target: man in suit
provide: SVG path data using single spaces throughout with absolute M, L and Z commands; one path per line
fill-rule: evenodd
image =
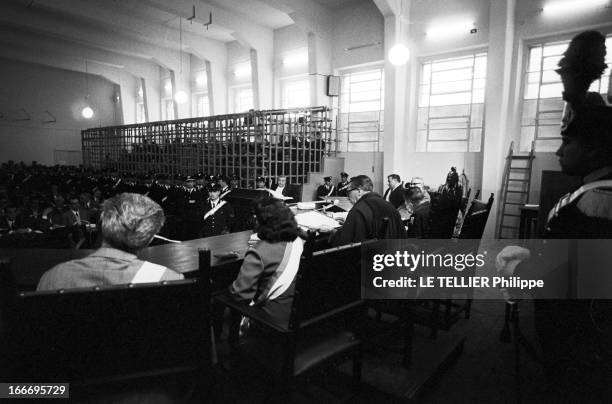
M 383 197 L 386 201 L 391 203 L 396 209 L 400 207 L 404 202 L 404 191 L 403 186 L 401 182 L 400 176 L 396 174 L 392 174 L 387 177 L 388 179 L 388 187 L 385 192 Z
M 348 214 L 342 228 L 332 232 L 330 236 L 331 243 L 335 245 L 341 245 L 378 238 L 397 239 L 401 239 L 406 237 L 406 233 L 404 225 L 398 212 L 390 203 L 386 201 L 378 194 L 373 191 L 373 184 L 370 178 L 364 175 L 360 175 L 351 179 L 350 185 L 348 191 L 348 198 L 353 207 Z M 389 219 L 385 234 L 381 234 L 381 230 L 385 216 Z
M 69 202 L 69 209 L 64 212 L 65 221 L 68 226 L 79 226 L 90 222 L 91 212 L 87 209 L 82 207 L 80 203 L 79 197 L 75 195 L 70 197 Z
M 349 175 L 345 172 L 341 172 L 340 174 L 341 180 L 337 185 L 337 195 L 346 197 L 347 195 L 347 190 L 349 186 L 350 183 L 348 179 L 349 179 Z
M 335 187 L 332 183 L 332 177 L 330 176 L 326 176 L 328 177 L 324 177 L 324 184 L 318 187 L 317 192 L 317 197 L 329 197 L 334 196 L 337 194 L 335 193 L 336 189 Z
M 234 212 L 232 207 L 227 201 L 220 199 L 221 188 L 218 184 L 214 184 L 209 189 L 209 196 L 204 204 L 203 225 L 200 230 L 199 235 L 201 237 L 208 237 L 223 234 L 230 233 L 234 223 Z

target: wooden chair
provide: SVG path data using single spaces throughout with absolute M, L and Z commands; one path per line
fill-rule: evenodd
M 473 288 L 469 288 L 464 291 L 466 295 L 466 299 L 459 302 L 455 299 L 437 299 L 426 303 L 424 313 L 419 309 L 415 314 L 415 322 L 429 326 L 431 329 L 431 338 L 436 338 L 438 329 L 449 330 L 452 325 L 458 321 L 462 314 L 468 320 L 470 316 L 473 293 Z M 487 202 L 474 199 L 471 204 L 464 220 L 459 237 L 461 241 L 459 245 L 461 250 L 448 251 L 454 254 L 460 254 L 477 253 L 481 239 L 485 229 L 488 218 L 495 196 L 491 194 Z M 463 271 L 462 276 L 470 276 L 472 273 Z M 464 240 L 474 240 L 474 243 L 470 243 Z M 460 292 L 456 289 L 453 289 L 455 293 Z
M 353 359 L 353 383 L 355 388 L 359 388 L 361 377 L 361 342 L 355 329 L 364 315 L 361 294 L 361 243 L 357 243 L 315 252 L 305 248 L 296 280 L 295 292 L 289 323 L 284 323 L 272 317 L 259 307 L 249 305 L 249 302 L 239 302 L 227 293 L 216 296 L 215 300 L 221 302 L 235 312 L 251 319 L 251 325 L 263 330 L 263 335 L 247 337 L 237 348 L 239 353 L 254 360 L 274 377 L 282 394 L 276 397 L 290 396 L 296 378 L 323 366 L 348 358 Z
M 71 382 L 71 397 L 88 397 L 94 392 L 120 392 L 127 386 L 143 384 L 145 389 L 155 388 L 160 377 L 177 378 L 191 384 L 207 382 L 211 355 L 210 318 L 210 284 L 196 279 L 146 284 L 134 284 L 35 292 L 18 292 L 8 265 L 3 265 L 0 274 L 0 305 L 1 323 L 4 327 L 3 346 L 7 351 L 8 363 L 2 368 L 0 380 L 16 382 Z M 200 251 L 200 279 L 209 279 L 210 263 L 210 251 Z

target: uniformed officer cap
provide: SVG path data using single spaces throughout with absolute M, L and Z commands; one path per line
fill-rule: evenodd
M 344 172 L 341 172 L 340 175 L 342 178 L 347 178 L 349 177 L 348 173 Z
M 331 182 L 332 178 L 331 176 L 326 176 L 325 178 L 324 176 L 324 181 Z
M 221 186 L 218 184 L 211 184 L 208 188 L 208 192 L 220 192 L 221 190 Z
M 258 177 L 256 178 L 256 182 L 265 182 L 265 178 L 260 176 L 261 177 Z

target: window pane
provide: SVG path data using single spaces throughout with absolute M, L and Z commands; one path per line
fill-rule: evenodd
M 427 81 L 422 80 L 419 90 L 419 108 L 417 118 L 417 151 L 480 151 L 484 115 L 483 109 L 486 81 L 486 54 L 482 53 L 457 58 L 428 61 L 422 64 L 422 78 L 431 71 L 431 79 Z M 472 131 L 471 128 L 478 128 L 478 131 Z
M 347 151 L 379 151 L 382 147 L 383 116 L 384 100 L 384 81 L 383 66 L 371 70 L 358 72 L 347 72 L 342 74 L 342 89 L 340 99 L 340 124 L 343 137 L 347 139 Z

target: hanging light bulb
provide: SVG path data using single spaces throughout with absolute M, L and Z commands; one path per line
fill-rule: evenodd
M 401 43 L 397 43 L 390 49 L 388 54 L 389 60 L 394 66 L 398 66 L 405 65 L 409 58 L 410 54 L 409 50 L 405 45 Z
M 94 114 L 94 113 L 93 109 L 89 106 L 85 106 L 82 110 L 81 113 L 84 119 L 89 119 L 93 118 Z

